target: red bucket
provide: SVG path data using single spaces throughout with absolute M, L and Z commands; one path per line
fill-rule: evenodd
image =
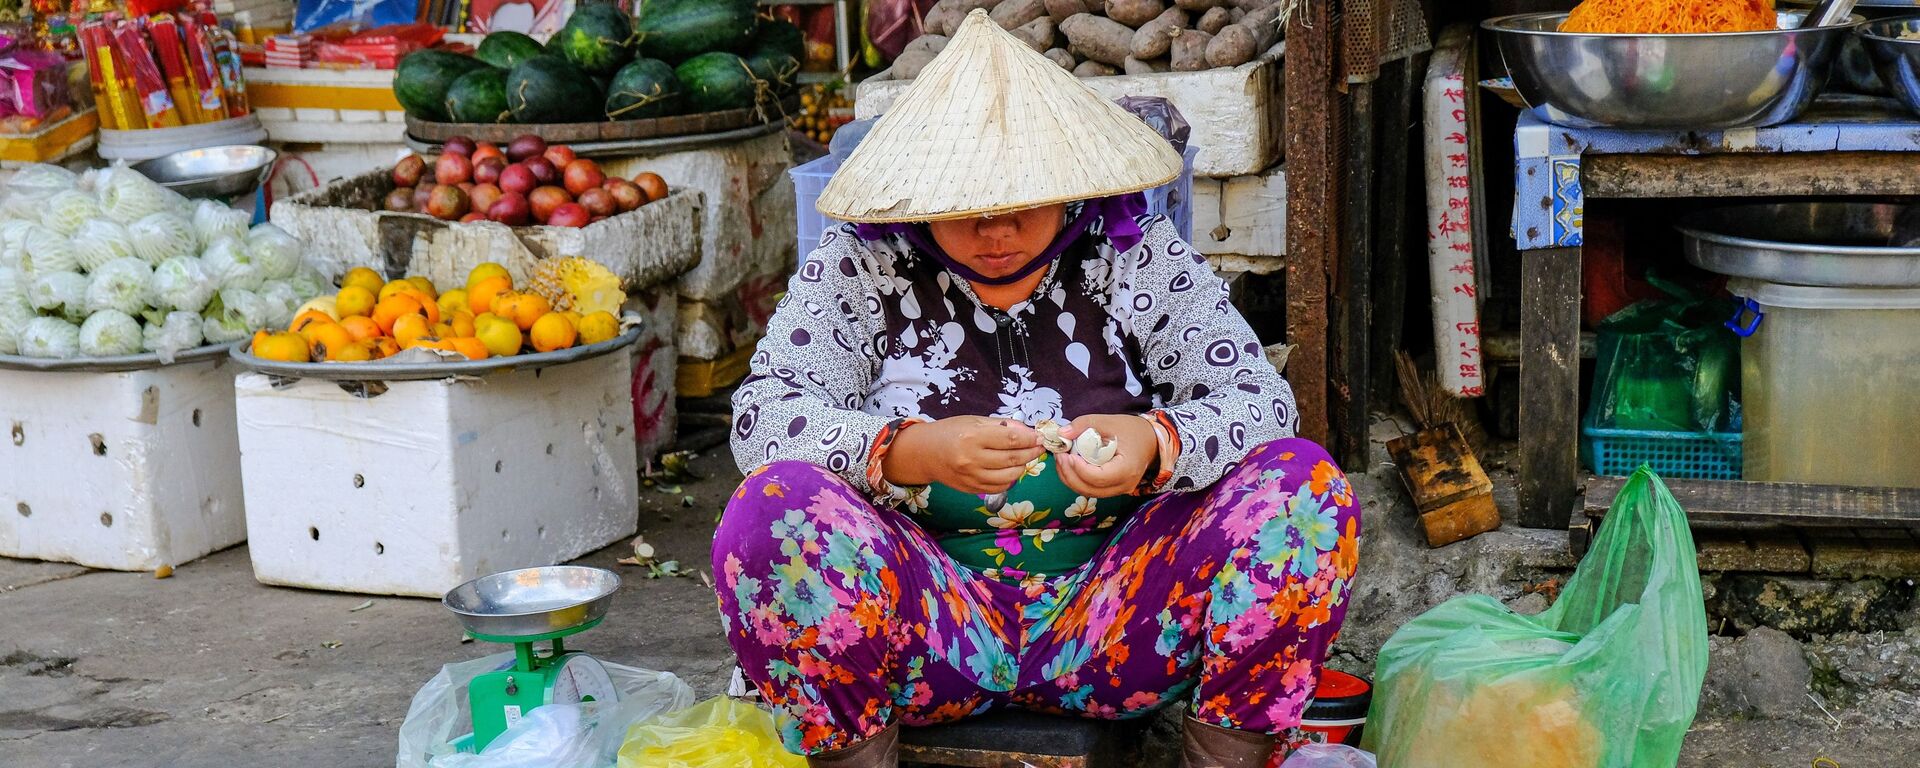
M 1314 700 L 1307 706 L 1301 726 L 1304 730 L 1324 737 L 1325 743 L 1359 746 L 1371 696 L 1371 685 L 1367 680 L 1331 669 L 1323 669 Z

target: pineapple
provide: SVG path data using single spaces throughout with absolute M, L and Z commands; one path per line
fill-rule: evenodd
M 618 316 L 626 298 L 618 277 L 602 265 L 580 257 L 539 261 L 527 281 L 525 290 L 540 296 L 548 301 L 556 312 L 571 311 L 583 316 L 599 311 L 605 311 Z

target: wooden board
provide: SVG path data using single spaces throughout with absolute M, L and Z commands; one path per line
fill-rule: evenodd
M 1449 505 L 1473 496 L 1490 494 L 1493 485 L 1456 426 L 1449 423 L 1390 440 L 1387 445 L 1392 460 L 1401 470 L 1417 509 L 1425 512 Z
M 425 142 L 440 143 L 457 136 L 504 144 L 522 135 L 535 134 L 552 143 L 636 140 L 722 132 L 781 121 L 798 110 L 798 98 L 790 98 L 776 105 L 770 105 L 765 109 L 742 109 L 647 119 L 569 123 L 525 124 L 503 123 L 496 124 L 448 123 L 421 120 L 410 115 L 406 119 L 408 135 Z
M 1580 252 L 1577 248 L 1531 250 L 1522 253 L 1520 402 L 1519 418 L 1523 431 L 1520 447 L 1519 520 L 1524 527 L 1566 529 L 1576 488 L 1578 419 Z
M 1694 525 L 1709 524 L 1756 525 L 1792 528 L 1920 528 L 1920 489 L 1834 486 L 1803 484 L 1669 479 L 1664 481 Z M 1596 519 L 1603 517 L 1627 479 L 1615 477 L 1598 477 L 1589 481 L 1583 508 L 1585 516 Z
M 1014 710 L 999 710 L 980 717 L 943 725 L 903 729 L 900 736 L 902 760 L 918 764 L 972 768 L 1116 768 L 1134 763 L 1122 760 L 1136 739 L 1114 723 Z
M 1772 154 L 1744 153 L 1691 156 L 1683 155 L 1587 155 L 1581 160 L 1582 190 L 1587 198 L 1645 198 L 1775 196 L 1920 195 L 1920 153 L 1896 152 L 1821 152 Z

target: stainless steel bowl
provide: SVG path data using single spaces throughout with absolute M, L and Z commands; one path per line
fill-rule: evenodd
M 1567 13 L 1522 14 L 1486 20 L 1482 26 L 1494 33 L 1516 89 L 1535 115 L 1548 122 L 1575 127 L 1705 130 L 1774 125 L 1794 119 L 1809 105 L 1826 81 L 1834 57 L 1854 23 L 1803 30 L 1794 28 L 1805 14 L 1801 11 L 1778 12 L 1779 30 L 1753 32 L 1681 34 L 1590 34 L 1556 32 Z
M 1689 263 L 1720 274 L 1795 285 L 1829 287 L 1920 287 L 1920 205 L 1834 201 L 1730 206 L 1708 210 L 1686 217 L 1677 226 L 1684 236 L 1684 251 Z
M 1880 79 L 1900 102 L 1910 110 L 1920 113 L 1920 39 L 1906 40 L 1900 39 L 1901 34 L 1910 34 L 1920 38 L 1920 16 L 1902 16 L 1872 21 L 1859 26 L 1853 33 L 1870 55 Z
M 132 167 L 155 182 L 190 198 L 230 198 L 250 193 L 263 183 L 273 167 L 277 154 L 273 149 L 250 145 L 230 145 L 180 151 L 141 162 Z
M 455 614 L 466 629 L 475 636 L 506 637 L 534 637 L 576 628 L 603 617 L 620 585 L 620 577 L 608 570 L 583 566 L 557 565 L 506 571 L 482 577 L 456 587 L 444 596 L 442 604 Z

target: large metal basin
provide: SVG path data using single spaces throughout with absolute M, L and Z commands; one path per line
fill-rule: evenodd
M 1567 126 L 1676 130 L 1709 130 L 1774 125 L 1792 120 L 1810 104 L 1826 82 L 1834 57 L 1859 16 L 1846 24 L 1803 30 L 1795 28 L 1805 11 L 1778 12 L 1779 29 L 1753 32 L 1681 34 L 1594 34 L 1557 32 L 1567 13 L 1522 14 L 1486 20 L 1482 26 L 1493 32 L 1519 95 L 1540 119 Z
M 1920 287 L 1920 205 L 1855 202 L 1808 202 L 1732 206 L 1704 211 L 1684 218 L 1677 227 L 1684 236 L 1684 252 L 1689 262 L 1716 273 L 1792 285 L 1826 287 Z

